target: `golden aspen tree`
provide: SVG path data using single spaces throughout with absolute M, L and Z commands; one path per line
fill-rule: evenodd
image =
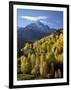
M 21 56 L 21 71 L 24 73 L 26 73 L 26 59 L 28 59 L 24 56 Z
M 45 57 L 46 59 L 45 54 L 42 53 L 40 57 L 40 75 L 43 77 L 45 77 L 47 72 L 47 63 Z
M 21 70 L 24 74 L 32 72 L 31 71 L 31 64 L 30 60 L 26 57 L 25 56 L 21 56 Z
M 34 68 L 36 59 L 35 53 L 32 53 L 31 56 L 31 60 L 32 70 Z

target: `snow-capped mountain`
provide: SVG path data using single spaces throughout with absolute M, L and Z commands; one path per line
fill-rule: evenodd
M 40 21 L 35 21 L 37 22 L 33 22 L 25 27 L 26 28 L 18 28 L 17 35 L 18 33 L 18 46 L 19 48 L 22 47 L 23 43 L 26 42 L 33 42 L 37 40 L 43 38 L 41 37 L 47 36 L 56 31 L 56 29 L 52 29 L 47 25 L 46 25 Z

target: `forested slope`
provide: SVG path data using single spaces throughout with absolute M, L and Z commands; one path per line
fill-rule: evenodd
M 17 66 L 18 66 L 17 73 L 18 77 L 17 75 L 18 80 L 22 80 L 35 79 L 39 79 L 48 78 L 46 79 L 53 78 L 62 78 L 63 76 L 63 31 L 64 30 L 60 29 L 58 30 L 52 34 L 48 36 L 41 38 L 43 39 L 38 40 L 33 43 L 25 43 L 25 47 L 24 45 L 23 47 L 20 51 L 20 55 L 17 56 L 18 63 Z

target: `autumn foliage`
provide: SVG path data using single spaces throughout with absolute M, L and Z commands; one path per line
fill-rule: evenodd
M 30 79 L 39 79 L 48 78 L 46 79 L 53 78 L 62 78 L 63 76 L 63 30 L 59 30 L 49 36 L 43 37 L 43 38 L 39 40 L 34 42 L 35 43 L 29 43 L 27 42 L 20 51 L 21 53 L 22 51 L 22 55 L 16 57 L 19 59 L 17 59 L 19 63 L 18 64 L 17 66 L 19 66 L 18 69 L 19 69 L 17 73 L 18 73 L 18 80 L 22 79 L 20 78 L 21 73 L 23 75 L 21 76 L 23 80 L 24 78 L 25 80 Z M 25 76 L 26 74 L 26 78 Z

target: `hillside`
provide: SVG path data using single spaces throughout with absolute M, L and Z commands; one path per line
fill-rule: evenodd
M 42 39 L 38 40 L 33 43 L 25 43 L 25 45 L 20 51 L 20 55 L 18 57 L 18 72 L 17 72 L 18 74 L 17 79 L 20 80 L 36 79 L 40 79 L 47 78 L 47 79 L 52 78 L 62 78 L 63 76 L 63 30 L 60 29 L 48 36 L 43 37 Z

